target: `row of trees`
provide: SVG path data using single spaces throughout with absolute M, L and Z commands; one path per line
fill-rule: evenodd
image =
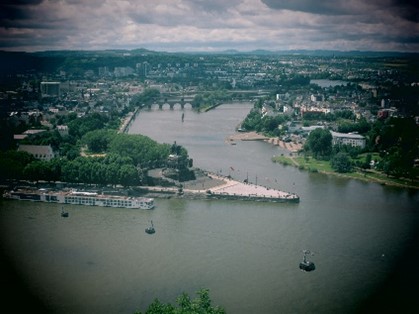
M 165 165 L 170 149 L 170 145 L 166 144 L 159 144 L 147 137 L 139 135 L 114 134 L 104 154 L 100 156 L 95 156 L 85 157 L 79 156 L 73 159 L 65 157 L 57 158 L 47 161 L 37 160 L 31 155 L 25 152 L 8 151 L 0 154 L 0 161 L 2 177 L 4 179 L 57 181 L 84 183 L 107 184 L 138 185 L 144 182 L 147 169 Z M 101 133 L 101 130 L 91 132 Z M 85 136 L 89 137 L 89 133 Z
M 25 152 L 18 152 L 13 148 L 0 153 L 0 167 L 1 179 L 60 181 L 83 183 L 108 184 L 137 185 L 144 183 L 146 170 L 165 165 L 171 150 L 170 144 L 159 144 L 148 137 L 140 135 L 117 134 L 116 130 L 119 126 L 120 118 L 112 113 L 93 113 L 80 118 L 71 114 L 66 121 L 69 128 L 69 135 L 63 136 L 56 130 L 47 131 L 29 137 L 22 143 L 37 145 L 51 145 L 55 151 L 59 152 L 59 157 L 48 161 L 37 160 L 31 155 Z M 179 148 L 183 153 L 187 155 L 185 148 Z
M 197 292 L 197 297 L 193 299 L 186 293 L 182 293 L 176 300 L 176 306 L 169 303 L 163 303 L 158 299 L 156 299 L 150 304 L 144 314 L 194 314 L 198 313 L 213 314 L 225 314 L 226 312 L 222 307 L 218 306 L 213 306 L 210 298 L 208 289 L 202 289 Z M 136 310 L 135 314 L 141 314 L 142 312 Z

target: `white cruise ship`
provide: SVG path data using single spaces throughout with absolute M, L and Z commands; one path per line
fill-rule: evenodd
M 5 192 L 3 196 L 4 198 L 21 200 L 25 200 L 56 203 L 80 205 L 112 207 L 139 209 L 154 209 L 154 199 L 152 198 L 139 197 L 119 196 L 99 194 L 94 192 L 72 191 L 50 191 L 43 189 L 36 190 L 24 189 L 17 189 L 19 190 Z

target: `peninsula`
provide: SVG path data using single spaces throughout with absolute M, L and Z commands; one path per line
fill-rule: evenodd
M 140 187 L 140 191 L 149 197 L 164 198 L 170 198 L 172 197 L 194 199 L 216 199 L 237 200 L 254 201 L 277 202 L 299 202 L 300 198 L 297 194 L 282 191 L 268 187 L 245 182 L 241 182 L 233 179 L 229 176 L 223 176 L 198 169 L 194 169 L 196 179 L 184 182 L 175 186 L 166 187 L 160 186 L 144 186 Z

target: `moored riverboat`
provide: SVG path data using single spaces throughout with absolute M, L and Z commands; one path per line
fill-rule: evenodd
M 93 192 L 76 191 L 72 190 L 68 191 L 49 191 L 45 189 L 32 190 L 28 189 L 17 189 L 19 190 L 6 191 L 3 195 L 4 198 L 19 200 L 26 200 L 44 202 L 81 205 L 111 207 L 138 209 L 153 209 L 155 205 L 154 204 L 154 198 L 138 197 L 120 196 L 100 194 Z

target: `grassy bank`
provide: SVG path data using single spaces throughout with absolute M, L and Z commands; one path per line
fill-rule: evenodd
M 350 179 L 355 179 L 378 183 L 386 185 L 410 188 L 419 189 L 419 182 L 401 178 L 390 177 L 383 173 L 373 170 L 360 171 L 356 170 L 349 173 L 339 173 L 333 170 L 328 161 L 317 160 L 311 157 L 293 156 L 288 156 L 283 155 L 272 157 L 272 161 L 285 165 L 297 167 L 302 170 L 313 172 L 317 172 L 329 175 L 333 175 Z

